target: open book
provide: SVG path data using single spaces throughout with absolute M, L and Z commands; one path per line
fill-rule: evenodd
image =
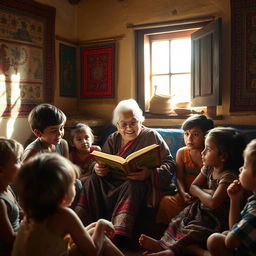
M 118 174 L 126 176 L 129 172 L 133 171 L 137 171 L 139 167 L 143 166 L 149 168 L 154 168 L 160 166 L 161 162 L 160 151 L 160 146 L 155 144 L 150 145 L 139 150 L 132 153 L 128 156 L 125 159 L 119 156 L 109 154 L 98 151 L 94 151 L 90 154 L 94 156 L 96 162 L 100 164 L 102 164 L 108 167 L 114 172 Z

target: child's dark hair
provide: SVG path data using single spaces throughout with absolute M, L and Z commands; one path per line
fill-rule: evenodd
M 59 125 L 65 122 L 66 121 L 66 117 L 64 113 L 58 108 L 50 104 L 40 104 L 31 110 L 28 117 L 28 121 L 33 132 L 36 129 L 42 132 L 45 131 L 43 130 L 49 126 L 58 125 Z
M 0 137 L 0 166 L 4 166 L 10 159 L 11 156 L 14 155 L 18 158 L 21 158 L 21 156 L 23 152 L 23 146 L 18 142 L 12 139 L 8 139 L 3 137 Z
M 38 154 L 26 162 L 22 167 L 19 172 L 15 183 L 19 197 L 21 205 L 28 219 L 35 221 L 42 221 L 55 212 L 58 208 L 62 200 L 67 193 L 71 185 L 78 176 L 79 174 L 79 169 L 67 159 L 60 155 L 55 153 L 46 153 L 42 154 Z
M 214 124 L 212 120 L 207 117 L 208 116 L 198 114 L 194 114 L 185 120 L 181 127 L 184 131 L 189 130 L 195 127 L 198 127 L 205 133 L 209 130 L 213 128 L 214 126 Z
M 225 170 L 226 169 L 233 169 L 238 171 L 239 169 L 243 164 L 243 152 L 245 148 L 246 144 L 245 138 L 243 134 L 241 132 L 234 128 L 228 127 L 216 127 L 208 132 L 206 138 L 213 138 L 216 143 L 217 146 L 220 154 L 224 154 L 226 158 L 224 165 Z
M 244 157 L 248 157 L 250 161 L 250 162 L 252 165 L 252 171 L 254 176 L 256 176 L 256 139 L 253 139 L 246 147 L 244 151 Z
M 94 140 L 94 136 L 91 128 L 87 125 L 83 123 L 76 123 L 71 127 L 70 132 L 70 138 L 71 142 L 73 141 L 75 134 L 79 132 L 84 131 L 92 138 L 92 143 Z

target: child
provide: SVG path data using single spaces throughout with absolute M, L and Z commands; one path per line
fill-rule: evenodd
M 71 141 L 71 145 L 75 149 L 71 151 L 69 155 L 69 159 L 75 164 L 79 166 L 81 169 L 81 173 L 80 180 L 84 180 L 90 173 L 89 167 L 93 160 L 93 157 L 89 154 L 95 150 L 100 151 L 102 151 L 100 147 L 96 145 L 92 145 L 94 138 L 92 131 L 90 127 L 82 123 L 77 123 L 72 127 L 70 133 Z
M 189 193 L 189 189 L 191 184 L 196 177 L 199 173 L 202 166 L 202 162 L 201 153 L 204 148 L 204 138 L 207 131 L 213 128 L 213 121 L 205 116 L 196 114 L 186 119 L 181 128 L 184 130 L 184 141 L 186 146 L 178 150 L 176 156 L 176 167 L 177 177 L 176 184 L 177 182 L 178 194 L 165 196 L 161 199 L 158 210 L 157 217 L 157 222 L 168 224 L 172 218 L 176 216 L 185 206 L 192 203 L 194 199 Z
M 64 136 L 64 127 L 66 120 L 66 116 L 61 110 L 54 106 L 49 104 L 41 104 L 32 109 L 28 117 L 28 121 L 30 125 L 32 131 L 38 139 L 35 140 L 26 147 L 23 157 L 23 161 L 27 160 L 32 156 L 38 153 L 47 152 L 56 152 L 68 158 L 69 156 L 68 146 L 67 141 L 61 138 Z
M 244 152 L 244 166 L 240 170 L 239 180 L 236 180 L 229 186 L 227 191 L 230 198 L 229 226 L 231 231 L 221 234 L 214 234 L 209 237 L 207 243 L 208 248 L 212 256 L 221 256 L 242 255 L 244 256 L 255 255 L 256 249 L 256 238 L 255 234 L 256 222 L 256 151 L 256 141 L 254 138 L 247 146 Z M 240 203 L 243 196 L 243 188 L 254 193 L 249 197 L 246 205 L 240 214 Z
M 175 217 L 171 221 L 163 237 L 159 241 L 142 234 L 139 239 L 140 244 L 145 248 L 157 252 L 154 254 L 146 254 L 149 255 L 178 255 L 182 253 L 192 253 L 198 255 L 203 255 L 205 251 L 200 247 L 206 245 L 206 241 L 209 235 L 217 231 L 221 231 L 225 229 L 228 215 L 227 190 L 228 185 L 236 179 L 238 175 L 238 170 L 243 161 L 242 154 L 245 144 L 243 136 L 236 130 L 232 128 L 217 127 L 209 131 L 205 140 L 205 147 L 202 153 L 203 168 L 200 173 L 193 182 L 190 188 L 190 194 L 197 199 L 194 203 L 188 206 Z
M 0 138 L 0 201 L 0 255 L 11 255 L 11 251 L 12 247 L 17 231 L 19 227 L 19 207 L 14 194 L 10 186 L 13 182 L 15 178 L 20 167 L 20 158 L 22 154 L 23 150 L 22 145 L 14 140 L 10 139 Z
M 101 219 L 85 228 L 79 218 L 72 210 L 68 208 L 74 198 L 75 194 L 74 181 L 78 174 L 78 168 L 67 159 L 55 153 L 46 153 L 35 156 L 25 163 L 21 169 L 17 177 L 16 184 L 21 204 L 24 210 L 25 218 L 18 232 L 14 245 L 12 256 L 55 256 L 74 255 L 74 253 L 81 255 L 99 255 L 104 252 L 104 255 L 123 255 L 112 243 L 108 237 L 114 235 L 114 228 L 111 222 Z M 66 237 L 71 237 L 76 247 L 69 248 Z M 92 237 L 88 234 L 92 232 Z
M 50 152 L 50 153 L 55 152 L 69 159 L 69 154 L 68 145 L 67 141 L 63 139 L 64 133 L 64 127 L 66 120 L 66 116 L 61 110 L 54 106 L 50 104 L 41 104 L 32 109 L 28 117 L 28 121 L 33 132 L 38 138 L 28 145 L 25 149 L 23 156 L 23 162 L 27 161 L 31 157 L 39 153 Z M 81 182 L 77 178 L 76 183 L 76 197 L 73 202 L 70 208 L 74 208 L 78 200 L 80 192 L 82 188 Z

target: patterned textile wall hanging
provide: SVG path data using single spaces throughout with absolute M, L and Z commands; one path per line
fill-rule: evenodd
M 54 79 L 53 75 L 54 69 L 54 36 L 55 8 L 43 5 L 30 0 L 1 0 L 0 3 L 0 113 L 1 117 L 20 116 L 26 116 L 35 105 L 44 102 L 51 102 L 54 90 Z
M 232 32 L 231 41 L 231 100 L 230 111 L 256 111 L 256 0 L 231 0 L 231 34 Z
M 81 78 L 82 82 L 81 87 L 81 98 L 114 98 L 115 94 L 115 56 L 116 44 L 114 41 L 113 43 L 103 44 L 104 45 L 87 46 L 81 47 Z

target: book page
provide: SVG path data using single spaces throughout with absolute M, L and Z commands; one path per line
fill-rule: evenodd
M 126 161 L 128 162 L 132 160 L 134 158 L 145 153 L 146 152 L 147 152 L 155 148 L 158 148 L 159 146 L 160 145 L 153 144 L 152 145 L 145 147 L 139 150 L 132 153 L 128 156 L 126 157 Z
M 131 171 L 136 171 L 137 169 L 137 167 L 142 166 L 149 168 L 149 169 L 154 168 L 160 166 L 161 162 L 160 152 L 160 148 L 159 145 L 151 145 L 151 146 L 146 149 L 148 150 L 136 151 L 140 153 L 138 154 L 134 154 L 132 158 L 128 160 L 128 170 Z
M 108 159 L 112 161 L 119 162 L 117 163 L 123 164 L 127 161 L 123 158 L 119 156 L 113 155 L 99 151 L 94 151 L 90 154 L 96 157 L 95 158 L 97 157 L 97 159 L 99 158 Z
M 90 154 L 94 156 L 96 162 L 100 164 L 104 165 L 109 168 L 110 168 L 112 172 L 116 173 L 116 174 L 125 176 L 127 175 L 126 168 L 126 164 L 124 164 L 125 160 L 125 159 L 121 158 L 123 157 L 108 154 L 103 152 L 95 151 L 94 151 Z

